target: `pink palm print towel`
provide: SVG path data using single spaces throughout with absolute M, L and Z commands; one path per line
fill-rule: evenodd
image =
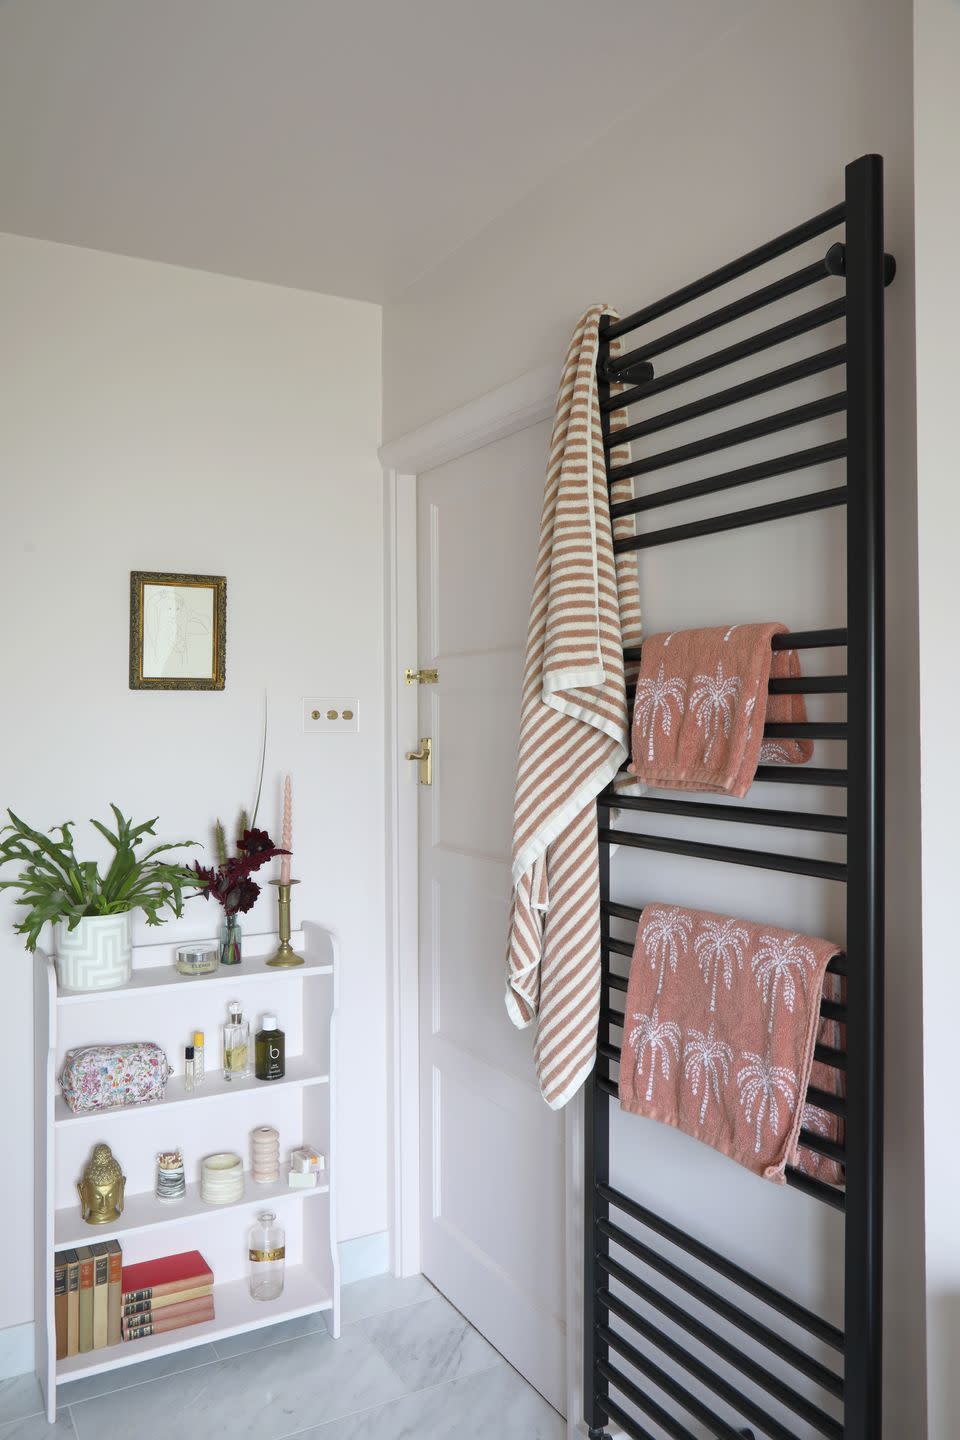
M 741 797 L 749 791 L 759 762 L 805 763 L 814 751 L 811 741 L 763 740 L 763 723 L 805 721 L 806 709 L 803 695 L 768 695 L 768 679 L 800 676 L 799 660 L 795 651 L 771 651 L 771 638 L 788 630 L 778 622 L 662 633 L 644 641 L 633 716 L 631 771 L 651 787 L 726 793 Z
M 732 1158 L 756 1174 L 782 1184 L 786 1165 L 798 1165 L 828 1182 L 841 1178 L 838 1166 L 798 1146 L 801 1127 L 838 1139 L 837 1117 L 805 1104 L 809 1084 L 836 1092 L 838 1072 L 814 1062 L 814 1048 L 821 1031 L 819 1007 L 828 964 L 839 948 L 834 943 L 719 914 L 657 904 L 643 908 L 628 983 L 619 1086 L 622 1108 L 676 1127 Z

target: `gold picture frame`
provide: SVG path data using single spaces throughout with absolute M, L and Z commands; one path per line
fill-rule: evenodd
M 225 686 L 226 613 L 226 576 L 193 575 L 165 572 L 130 572 L 130 623 L 129 688 L 141 690 L 223 690 Z

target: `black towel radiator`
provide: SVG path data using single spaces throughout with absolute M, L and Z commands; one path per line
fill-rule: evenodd
M 846 506 L 846 627 L 790 635 L 794 648 L 847 647 L 846 674 L 770 682 L 779 692 L 847 693 L 847 722 L 767 725 L 768 735 L 846 741 L 846 768 L 760 766 L 756 781 L 847 788 L 847 817 L 604 793 L 598 800 L 603 990 L 597 1064 L 585 1092 L 584 1409 L 590 1436 L 598 1440 L 612 1422 L 633 1439 L 764 1436 L 790 1440 L 798 1433 L 784 1416 L 801 1421 L 801 1433 L 874 1440 L 881 1434 L 881 1282 L 883 941 L 883 643 L 884 291 L 896 268 L 883 243 L 882 159 L 869 154 L 846 166 L 844 202 L 623 320 L 602 323 L 598 371 L 607 453 L 625 440 L 636 440 L 836 367 L 846 366 L 846 387 L 822 399 L 608 468 L 608 479 L 642 476 L 834 414 L 846 415 L 845 437 L 614 504 L 613 515 L 640 512 L 837 461 L 846 464 L 846 482 L 792 498 L 654 530 L 616 542 L 617 551 L 639 550 L 836 506 Z M 810 1100 L 843 1116 L 843 1146 L 804 1131 L 805 1144 L 843 1163 L 844 1188 L 789 1170 L 787 1183 L 844 1212 L 844 1327 L 838 1328 L 611 1185 L 609 1132 L 627 979 L 611 969 L 611 956 L 630 956 L 633 945 L 612 935 L 612 920 L 639 921 L 641 909 L 613 902 L 610 892 L 610 846 L 614 843 L 833 880 L 846 884 L 847 950 L 832 966 L 845 976 L 845 1003 L 823 1001 L 822 1013 L 843 1023 L 846 1050 L 818 1049 L 818 1058 L 844 1072 L 845 1096 L 816 1092 Z M 610 808 L 844 834 L 845 864 L 614 829 Z M 610 433 L 609 414 L 843 319 L 845 343 Z M 610 343 L 840 226 L 844 233 L 819 260 L 625 353 L 611 356 Z M 659 355 L 741 319 L 830 275 L 844 284 L 844 293 L 794 317 L 660 375 L 651 363 Z M 835 1360 L 826 1364 L 777 1327 L 782 1316 Z M 680 1292 L 719 1320 L 716 1330 L 671 1298 Z M 651 1311 L 701 1348 L 697 1353 L 651 1320 Z M 722 1280 L 718 1288 L 684 1269 L 684 1257 Z M 649 1308 L 645 1315 L 621 1298 L 625 1289 Z M 747 1309 L 735 1303 L 732 1286 L 752 1298 Z M 700 1357 L 705 1350 L 723 1362 L 723 1374 Z M 761 1347 L 752 1353 L 737 1342 L 742 1333 Z M 828 1411 L 810 1394 L 835 1397 Z M 792 1372 L 811 1383 L 795 1389 Z

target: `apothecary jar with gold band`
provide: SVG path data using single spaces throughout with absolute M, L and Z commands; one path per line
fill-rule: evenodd
M 277 1299 L 282 1293 L 284 1285 L 285 1251 L 285 1234 L 283 1228 L 279 1225 L 273 1212 L 263 1211 L 258 1216 L 250 1231 L 249 1240 L 250 1292 L 253 1299 L 264 1301 Z

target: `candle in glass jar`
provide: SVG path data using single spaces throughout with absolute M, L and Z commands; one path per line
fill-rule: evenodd
M 291 777 L 287 774 L 284 785 L 283 814 L 281 840 L 281 848 L 287 851 L 292 851 L 292 792 Z M 289 884 L 291 879 L 291 856 L 289 854 L 281 856 L 280 884 Z

